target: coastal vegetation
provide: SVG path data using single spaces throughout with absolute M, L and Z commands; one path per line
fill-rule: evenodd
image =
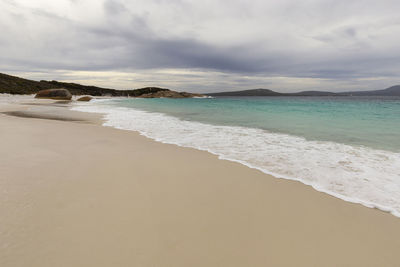
M 17 94 L 35 94 L 39 91 L 49 89 L 67 89 L 73 95 L 108 96 L 122 96 L 131 97 L 154 98 L 165 97 L 174 98 L 201 97 L 205 95 L 183 92 L 177 92 L 166 88 L 152 87 L 138 88 L 140 89 L 121 90 L 83 85 L 75 83 L 71 83 L 55 81 L 47 81 L 43 80 L 39 81 L 35 81 L 18 77 L 0 73 L 0 93 Z M 282 93 L 267 89 L 255 89 L 236 91 L 210 93 L 204 94 L 210 96 L 400 96 L 400 85 L 396 85 L 385 89 L 366 91 L 333 92 L 323 91 L 303 91 L 295 93 Z
M 155 97 L 166 97 L 181 98 L 188 97 L 201 96 L 203 95 L 183 92 L 176 92 L 165 88 L 153 87 L 147 87 L 138 89 L 126 90 L 119 90 L 107 88 L 103 88 L 94 86 L 88 86 L 74 83 L 70 83 L 55 81 L 47 81 L 43 80 L 39 81 L 35 81 L 18 77 L 0 73 L 0 93 L 13 94 L 35 94 L 40 91 L 50 89 L 66 89 L 73 95 L 109 96 L 144 97 L 148 98 Z

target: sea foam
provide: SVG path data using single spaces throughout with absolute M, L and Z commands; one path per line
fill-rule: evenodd
M 0 97 L 0 105 L 5 105 L 9 104 L 16 103 L 28 100 L 32 100 L 34 96 L 35 95 L 21 95 L 3 94 L 1 92 Z
M 400 153 L 324 141 L 315 141 L 307 140 L 301 137 L 266 131 L 261 129 L 231 126 L 221 126 L 183 120 L 160 113 L 153 113 L 131 108 L 117 107 L 106 105 L 102 101 L 88 104 L 81 104 L 72 108 L 77 111 L 103 113 L 105 120 L 104 126 L 108 126 L 120 129 L 137 131 L 143 135 L 160 142 L 203 150 L 217 155 L 222 159 L 238 162 L 276 177 L 299 181 L 319 191 L 324 192 L 350 202 L 358 203 L 386 211 L 400 218 Z

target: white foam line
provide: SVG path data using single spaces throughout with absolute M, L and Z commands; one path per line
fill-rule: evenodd
M 218 147 L 213 149 L 205 146 L 212 144 L 196 145 L 191 139 L 189 143 L 183 141 L 179 142 L 180 139 L 187 136 L 175 136 L 175 140 L 168 136 L 159 136 L 158 138 L 156 133 L 133 127 L 131 123 L 136 120 L 144 119 L 149 121 L 149 116 L 156 120 L 162 118 L 159 121 L 160 125 L 171 122 L 171 128 L 180 126 L 183 124 L 189 124 L 200 129 L 205 129 L 208 127 L 212 130 L 224 129 L 226 132 L 239 130 L 238 136 L 232 136 L 235 138 L 240 138 L 240 134 L 245 131 L 252 133 L 259 134 L 263 130 L 255 129 L 250 129 L 242 127 L 218 126 L 195 122 L 182 121 L 182 120 L 159 113 L 151 113 L 140 110 L 116 107 L 94 105 L 83 104 L 72 108 L 79 111 L 99 113 L 105 114 L 106 122 L 102 125 L 124 130 L 137 131 L 142 135 L 159 142 L 169 144 L 193 148 L 211 153 L 215 155 L 220 159 L 236 162 L 278 178 L 297 181 L 310 186 L 316 190 L 331 195 L 349 202 L 361 204 L 370 208 L 376 208 L 386 212 L 389 212 L 395 216 L 400 218 L 400 174 L 395 172 L 396 166 L 400 168 L 400 154 L 386 151 L 377 150 L 361 147 L 359 148 L 346 145 L 329 142 L 325 142 L 307 141 L 302 138 L 281 134 L 267 133 L 269 137 L 281 138 L 284 140 L 288 139 L 287 143 L 283 142 L 278 144 L 279 148 L 287 149 L 284 153 L 289 153 L 287 157 L 290 157 L 290 148 L 298 142 L 308 142 L 293 150 L 296 152 L 303 147 L 313 149 L 318 153 L 319 146 L 323 149 L 327 149 L 326 153 L 335 153 L 340 156 L 345 156 L 344 161 L 349 161 L 348 179 L 353 179 L 353 176 L 358 178 L 350 182 L 357 182 L 359 183 L 349 185 L 356 187 L 353 191 L 348 188 L 342 190 L 349 190 L 356 194 L 369 189 L 370 190 L 363 193 L 364 199 L 356 196 L 351 196 L 325 188 L 323 184 L 328 187 L 342 181 L 329 177 L 326 179 L 329 181 L 317 180 L 318 176 L 327 176 L 320 173 L 309 173 L 311 178 L 316 177 L 317 182 L 303 178 L 295 177 L 276 172 L 247 161 L 230 156 L 218 150 Z M 360 170 L 354 170 L 354 173 L 351 172 L 355 165 L 350 164 L 351 159 L 360 161 L 359 157 L 363 157 L 365 153 L 372 157 L 376 156 L 369 162 L 373 164 L 376 163 L 374 167 L 361 166 Z M 382 175 L 391 176 L 384 179 L 387 184 L 377 184 L 381 181 L 373 176 L 381 173 L 385 173 Z M 382 157 L 384 157 L 391 161 L 395 165 L 392 169 Z M 373 172 L 368 176 L 365 172 L 365 180 L 358 174 L 366 171 Z M 308 164 L 306 158 L 302 164 L 287 167 L 298 168 L 304 164 Z M 346 167 L 342 166 L 339 175 L 346 171 Z M 390 202 L 394 207 L 381 203 L 376 202 Z M 188 135 L 192 134 L 190 129 L 183 128 L 184 131 L 188 131 Z M 128 120 L 121 115 L 128 115 Z M 368 196 L 376 201 L 366 199 Z M 239 152 L 244 153 L 239 150 L 244 147 L 238 147 Z M 117 113 L 122 116 L 114 117 Z M 367 177 L 373 180 L 368 182 Z M 386 195 L 392 193 L 393 197 Z M 310 165 L 310 170 L 315 166 Z M 142 117 L 147 115 L 147 119 Z M 251 147 L 248 152 L 251 153 Z M 142 122 L 144 126 L 146 122 Z M 377 172 L 374 168 L 378 168 Z

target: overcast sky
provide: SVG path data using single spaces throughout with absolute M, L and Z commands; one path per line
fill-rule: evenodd
M 0 0 L 0 72 L 36 79 L 51 79 L 123 89 L 137 88 L 147 86 L 161 86 L 181 91 L 208 92 L 260 88 L 267 88 L 282 92 L 292 92 L 302 90 L 328 90 L 332 91 L 382 89 L 400 83 L 400 0 L 201 0 Z

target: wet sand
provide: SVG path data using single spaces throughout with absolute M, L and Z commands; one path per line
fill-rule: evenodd
M 0 106 L 0 118 L 0 266 L 231 266 L 400 266 L 400 219 L 381 211 L 346 202 L 317 191 L 298 182 L 278 179 L 236 163 L 220 160 L 209 153 L 155 142 L 135 133 L 100 126 L 101 119 L 98 115 L 68 111 L 68 104 L 55 104 L 50 101 L 32 105 L 9 104 Z

